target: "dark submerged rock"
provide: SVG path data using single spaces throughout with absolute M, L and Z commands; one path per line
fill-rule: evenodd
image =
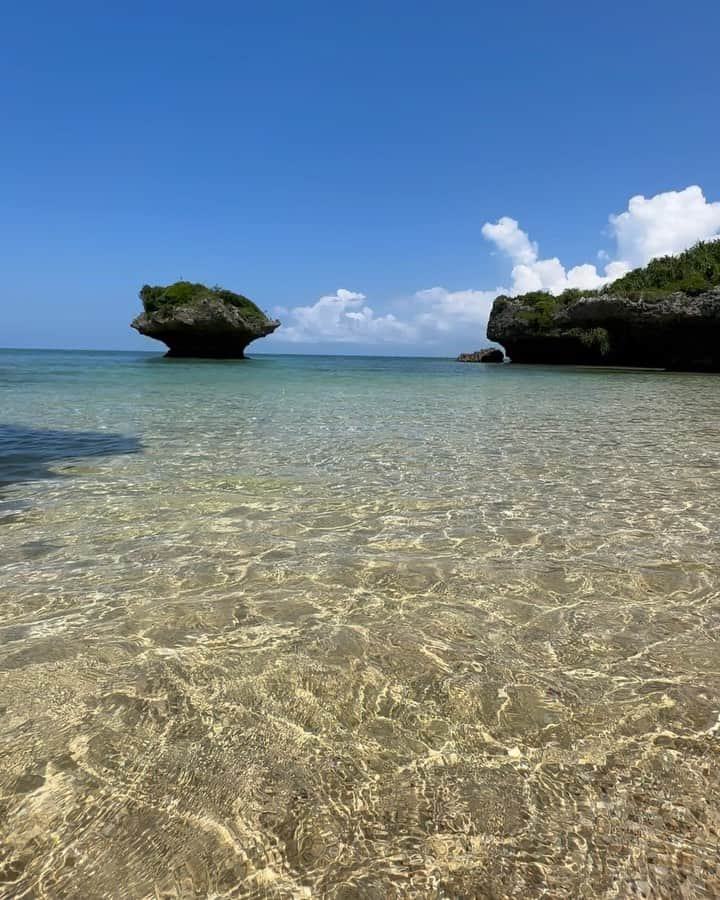
M 218 288 L 209 288 L 184 282 L 179 282 L 166 288 L 146 286 L 139 292 L 146 310 L 133 320 L 131 326 L 142 334 L 165 343 L 168 348 L 167 356 L 227 359 L 242 359 L 248 343 L 272 333 L 281 323 L 277 320 L 271 320 L 251 301 L 240 295 Z
M 473 363 L 502 363 L 505 357 L 504 352 L 497 348 L 487 348 L 467 353 L 461 353 L 455 361 Z

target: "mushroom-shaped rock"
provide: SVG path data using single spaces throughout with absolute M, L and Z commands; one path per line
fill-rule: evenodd
M 248 298 L 221 288 L 212 288 L 188 282 L 179 282 L 168 286 L 144 286 L 139 293 L 145 310 L 132 321 L 131 326 L 143 335 L 162 341 L 168 348 L 167 356 L 227 359 L 243 359 L 246 346 L 254 340 L 271 334 L 281 323 L 277 320 L 271 320 Z

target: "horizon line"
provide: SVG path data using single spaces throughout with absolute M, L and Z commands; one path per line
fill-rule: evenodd
M 304 357 L 308 356 L 350 358 L 421 359 L 428 359 L 455 360 L 456 356 L 448 355 L 402 354 L 372 353 L 365 352 L 359 353 L 301 352 L 277 352 L 260 351 L 249 355 L 244 358 L 249 359 L 261 356 L 281 356 Z M 1 346 L 0 352 L 35 352 L 78 353 L 122 353 L 167 356 L 163 351 L 135 349 L 56 347 L 9 347 Z M 230 361 L 243 361 L 231 358 L 199 357 L 186 357 L 186 359 L 206 359 L 217 362 Z M 182 359 L 181 356 L 174 359 Z

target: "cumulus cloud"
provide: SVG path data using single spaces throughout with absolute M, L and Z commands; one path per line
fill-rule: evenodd
M 495 243 L 498 248 L 509 256 L 518 264 L 531 265 L 537 261 L 538 255 L 538 245 L 530 240 L 527 234 L 520 229 L 517 221 L 507 216 L 503 216 L 495 223 L 485 223 L 482 228 L 482 233 L 485 238 Z
M 417 292 L 414 296 L 414 328 L 426 338 L 431 338 L 432 333 L 449 333 L 460 328 L 472 328 L 473 332 L 480 333 L 485 329 L 494 298 L 502 292 L 502 288 L 491 290 L 471 290 L 450 291 L 440 286 Z
M 503 216 L 495 223 L 486 223 L 482 229 L 482 235 L 513 261 L 511 293 L 516 294 L 542 290 L 557 294 L 569 288 L 596 289 L 617 279 L 633 268 L 644 265 L 657 256 L 680 253 L 700 240 L 714 239 L 720 230 L 720 202 L 709 203 L 699 186 L 690 186 L 683 190 L 660 193 L 648 199 L 640 195 L 631 198 L 626 211 L 609 217 L 611 233 L 617 244 L 616 257 L 607 262 L 601 274 L 595 265 L 586 263 L 567 269 L 557 257 L 540 258 L 537 243 L 532 241 L 516 220 Z M 605 251 L 600 251 L 597 256 L 604 260 L 610 257 Z
M 441 286 L 419 291 L 399 302 L 403 312 L 402 318 L 390 313 L 378 314 L 367 303 L 363 294 L 342 289 L 320 298 L 312 304 L 291 309 L 276 307 L 273 311 L 283 319 L 283 328 L 277 335 L 277 339 L 296 343 L 323 342 L 370 344 L 384 344 L 435 343 L 459 331 L 481 334 L 485 331 L 493 300 L 503 289 L 481 291 L 471 290 L 449 291 Z
M 657 256 L 673 255 L 683 251 L 698 241 L 716 237 L 720 229 L 720 202 L 708 203 L 700 186 L 694 185 L 680 191 L 670 191 L 647 198 L 639 194 L 630 199 L 627 211 L 610 217 L 610 224 L 617 242 L 619 257 L 633 267 L 641 266 Z
M 613 255 L 601 249 L 596 256 L 603 264 L 600 272 L 597 265 L 587 262 L 568 268 L 556 256 L 541 258 L 539 247 L 512 217 L 505 216 L 483 225 L 481 235 L 512 261 L 510 288 L 452 290 L 439 286 L 422 290 L 391 305 L 398 313 L 377 313 L 361 293 L 341 289 L 308 305 L 277 311 L 285 325 L 275 336 L 279 340 L 298 342 L 330 342 L 376 344 L 411 344 L 450 347 L 450 341 L 466 342 L 468 334 L 482 340 L 494 297 L 501 293 L 515 294 L 543 290 L 557 294 L 569 288 L 597 289 L 657 256 L 678 253 L 699 241 L 720 237 L 720 202 L 708 202 L 699 186 L 690 186 L 683 190 L 661 193 L 649 198 L 638 195 L 631 198 L 626 211 L 609 217 L 610 231 L 617 247 Z
M 606 264 L 602 276 L 595 265 L 588 263 L 579 265 L 567 270 L 557 257 L 540 259 L 538 247 L 520 227 L 516 220 L 506 216 L 494 223 L 486 223 L 482 228 L 482 235 L 513 260 L 511 293 L 517 294 L 543 290 L 553 293 L 559 293 L 569 288 L 576 288 L 588 290 L 599 288 L 625 273 L 629 267 L 616 261 Z
M 364 303 L 366 295 L 340 288 L 335 294 L 323 296 L 311 305 L 296 307 L 288 312 L 289 319 L 280 336 L 285 340 L 299 342 L 327 340 L 341 342 L 407 342 L 415 336 L 411 326 L 400 321 L 392 314 L 376 315 L 373 309 Z

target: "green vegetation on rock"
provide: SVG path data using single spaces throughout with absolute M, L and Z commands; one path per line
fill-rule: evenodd
M 593 327 L 588 329 L 578 328 L 569 329 L 566 333 L 568 337 L 576 337 L 584 346 L 590 350 L 595 350 L 603 357 L 607 356 L 611 349 L 610 333 L 605 327 Z
M 706 242 L 701 242 L 677 256 L 665 256 L 654 259 L 647 266 L 633 270 L 604 289 L 605 293 L 621 294 L 635 299 L 641 296 L 650 299 L 676 292 L 683 292 L 693 296 L 720 285 L 720 240 Z
M 657 258 L 596 291 L 571 289 L 556 296 L 544 291 L 532 292 L 512 298 L 499 296 L 495 301 L 488 322 L 487 337 L 503 346 L 511 362 L 572 365 L 635 366 L 680 371 L 720 372 L 720 240 L 699 243 L 679 255 Z
M 516 298 L 522 301 L 526 308 L 519 315 L 521 319 L 529 325 L 541 329 L 546 329 L 552 327 L 554 314 L 561 308 L 565 301 L 564 295 L 556 296 L 546 292 L 537 291 L 529 293 Z
M 720 285 L 720 240 L 699 243 L 677 256 L 665 256 L 654 259 L 647 266 L 633 270 L 600 290 L 589 290 L 569 289 L 558 295 L 542 291 L 531 292 L 514 298 L 526 307 L 520 315 L 527 324 L 542 329 L 552 327 L 554 315 L 566 306 L 582 297 L 590 297 L 602 295 L 618 295 L 632 299 L 659 300 L 673 293 L 680 292 L 695 296 Z M 495 300 L 499 311 L 510 298 L 503 295 Z
M 245 297 L 218 286 L 210 288 L 202 284 L 185 281 L 179 281 L 167 286 L 158 286 L 144 285 L 140 290 L 139 295 L 146 313 L 150 314 L 179 307 L 195 305 L 206 299 L 220 300 L 226 304 L 238 308 L 246 319 L 253 321 L 267 321 L 267 316 L 252 301 Z
M 499 312 L 503 310 L 508 302 L 512 300 L 521 302 L 525 308 L 518 315 L 521 321 L 530 327 L 540 330 L 546 330 L 552 328 L 554 324 L 554 316 L 559 310 L 584 296 L 592 296 L 597 295 L 599 291 L 581 291 L 577 289 L 569 289 L 557 296 L 545 291 L 532 292 L 512 298 L 506 295 L 501 295 L 494 300 L 494 308 Z

